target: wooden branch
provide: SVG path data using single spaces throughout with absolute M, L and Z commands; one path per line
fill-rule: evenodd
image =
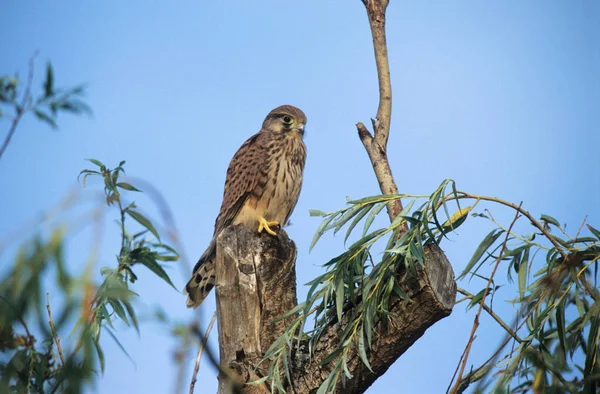
M 344 387 L 339 383 L 336 391 L 351 394 L 363 393 L 379 376 L 383 375 L 394 362 L 423 335 L 427 328 L 451 313 L 456 299 L 456 287 L 452 267 L 441 250 L 436 245 L 428 245 L 426 249 L 426 258 L 424 270 L 420 270 L 416 278 L 404 273 L 399 279 L 402 287 L 411 298 L 411 302 L 395 298 L 390 304 L 390 318 L 387 331 L 379 323 L 374 332 L 373 347 L 368 356 L 373 372 L 370 372 L 360 359 L 356 347 L 351 350 L 348 359 L 348 368 L 354 379 L 347 379 Z M 321 361 L 335 350 L 339 343 L 339 337 L 348 323 L 347 318 L 343 317 L 341 323 L 333 325 L 325 332 L 319 341 L 311 362 L 307 367 L 294 373 L 292 379 L 295 385 L 295 393 L 314 393 L 332 369 L 335 360 L 327 365 L 321 365 Z
M 296 306 L 295 262 L 296 247 L 283 230 L 276 238 L 241 227 L 231 227 L 224 230 L 217 239 L 217 308 L 222 369 L 231 371 L 240 383 L 255 381 L 268 374 L 268 366 L 266 362 L 256 368 L 268 348 L 280 336 L 291 319 L 273 324 L 272 320 Z M 375 327 L 372 351 L 368 354 L 373 373 L 366 368 L 354 348 L 349 353 L 348 366 L 354 378 L 347 381 L 343 393 L 362 393 L 433 324 L 451 313 L 456 297 L 456 286 L 451 266 L 440 249 L 431 245 L 426 247 L 425 268 L 415 277 L 402 273 L 399 278 L 402 287 L 411 298 L 411 302 L 394 298 L 390 303 L 390 318 L 387 331 L 380 323 Z M 340 323 L 332 324 L 321 337 L 309 364 L 291 365 L 291 379 L 294 385 L 287 391 L 297 394 L 314 393 L 328 376 L 334 363 L 321 365 L 321 361 L 337 348 L 348 317 L 343 317 Z M 242 393 L 266 393 L 270 391 L 266 384 L 243 386 Z M 227 393 L 226 379 L 220 379 L 219 393 Z
M 274 319 L 296 306 L 296 277 L 295 273 L 296 247 L 283 230 L 279 230 L 277 238 L 264 233 L 260 234 L 240 226 L 225 228 L 217 239 L 216 284 L 217 308 L 221 370 L 230 370 L 240 383 L 259 380 L 267 372 L 255 370 L 269 346 L 284 332 L 289 319 L 273 323 Z M 266 385 L 253 385 L 243 387 L 243 393 L 264 393 L 269 392 Z M 219 376 L 219 393 L 228 393 L 228 379 Z
M 459 362 L 460 367 L 456 383 L 450 391 L 451 394 L 456 394 L 463 382 L 463 373 L 465 369 L 472 344 L 476 338 L 475 333 L 479 326 L 479 321 L 482 310 L 491 285 L 493 283 L 493 279 L 501 261 L 507 246 L 513 226 L 520 217 L 519 211 L 523 203 L 521 202 L 513 220 L 509 227 L 494 267 L 486 285 L 486 287 L 479 305 L 479 307 L 473 322 L 471 333 L 463 354 Z
M 389 63 L 387 49 L 385 27 L 385 13 L 390 0 L 362 0 L 366 8 L 373 40 L 374 51 L 377 70 L 379 89 L 379 103 L 376 118 L 372 120 L 374 135 L 373 137 L 364 124 L 360 122 L 356 124 L 359 136 L 366 150 L 371 162 L 382 194 L 397 194 L 398 190 L 392 174 L 387 155 L 387 144 L 390 130 L 392 105 L 392 94 Z M 387 210 L 391 221 L 402 211 L 402 204 L 399 199 L 388 203 Z M 406 224 L 402 228 L 407 229 Z
M 62 350 L 60 338 L 58 337 L 54 324 L 50 305 L 49 298 L 49 293 L 47 293 L 47 303 L 46 305 L 47 311 L 49 318 L 49 325 L 51 329 L 52 334 L 56 344 L 58 353 L 61 361 L 61 366 L 64 366 L 65 362 L 64 357 Z
M 202 341 L 200 343 L 194 368 L 192 376 L 192 380 L 190 384 L 189 394 L 194 394 L 195 383 L 197 382 L 197 375 L 199 371 L 200 364 L 202 355 L 208 341 L 210 333 L 217 316 L 215 311 L 212 317 Z M 175 391 L 178 392 L 180 391 Z

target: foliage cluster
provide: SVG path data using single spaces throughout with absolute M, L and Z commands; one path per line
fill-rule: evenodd
M 305 340 L 311 353 L 328 325 L 347 319 L 339 346 L 322 363 L 333 363 L 332 371 L 319 390 L 319 394 L 333 392 L 339 381 L 352 378 L 347 365 L 349 350 L 355 347 L 364 364 L 370 369 L 369 354 L 378 325 L 385 327 L 389 318 L 390 306 L 394 299 L 410 300 L 403 288 L 399 273 L 406 272 L 413 274 L 424 266 L 425 256 L 424 246 L 430 243 L 439 244 L 448 233 L 463 225 L 469 216 L 490 220 L 495 228 L 483 239 L 458 279 L 464 281 L 476 277 L 484 280 L 486 286 L 474 294 L 459 288 L 464 297 L 457 301 L 468 301 L 467 310 L 479 306 L 469 344 L 459 363 L 466 365 L 470 346 L 479 323 L 479 313 L 484 309 L 506 333 L 506 338 L 482 365 L 471 367 L 464 376 L 460 373 L 454 386 L 450 385 L 448 391 L 461 392 L 477 381 L 476 392 L 526 392 L 595 393 L 600 383 L 600 363 L 598 359 L 600 328 L 600 307 L 597 277 L 600 254 L 600 232 L 588 224 L 589 236 L 569 235 L 556 219 L 544 214 L 538 221 L 519 206 L 496 198 L 474 195 L 456 190 L 454 181 L 446 180 L 429 196 L 405 195 L 383 195 L 348 201 L 348 207 L 335 212 L 311 211 L 312 215 L 324 217 L 315 235 L 312 245 L 327 231 L 337 232 L 346 227 L 345 241 L 361 224 L 362 236 L 342 253 L 325 264 L 327 271 L 309 283 L 310 287 L 306 301 L 282 317 L 296 316 L 283 336 L 276 341 L 264 357 L 271 359 L 270 374 L 272 388 L 284 392 L 289 379 L 295 346 Z M 533 227 L 533 232 L 525 235 L 516 234 L 508 227 L 496 222 L 489 211 L 474 214 L 474 209 L 482 202 L 516 211 L 515 221 L 524 217 Z M 496 313 L 493 302 L 501 286 L 496 284 L 494 276 L 499 265 L 503 266 L 509 283 L 516 279 L 515 292 L 505 301 L 515 306 L 511 315 L 506 313 L 507 308 L 495 308 L 503 311 Z M 389 201 L 402 198 L 406 204 L 404 210 L 388 226 L 371 231 L 371 224 Z M 385 245 L 379 254 L 374 247 L 379 241 Z M 314 327 L 305 330 L 312 315 Z M 460 201 L 472 204 L 461 208 Z M 456 213 L 450 214 L 451 205 Z M 406 222 L 408 231 L 402 230 Z
M 121 243 L 115 266 L 100 268 L 102 281 L 98 284 L 94 277 L 96 259 L 92 255 L 81 276 L 71 272 L 64 256 L 65 242 L 70 234 L 62 227 L 55 228 L 46 240 L 42 234 L 21 246 L 11 270 L 0 282 L 0 353 L 0 392 L 29 393 L 82 392 L 84 386 L 92 383 L 105 366 L 105 360 L 100 341 L 101 334 L 105 332 L 125 351 L 116 337 L 114 324 L 118 321 L 139 330 L 138 320 L 133 303 L 137 295 L 130 287 L 137 279 L 135 271 L 139 265 L 144 266 L 173 287 L 171 280 L 161 264 L 178 260 L 177 251 L 162 242 L 156 229 L 150 220 L 142 214 L 133 201 L 125 206 L 123 193 L 140 191 L 134 186 L 119 179 L 124 172 L 124 161 L 112 170 L 95 159 L 89 159 L 97 168 L 81 171 L 83 184 L 90 175 L 103 179 L 106 205 L 117 209 Z M 48 277 L 53 272 L 55 279 L 52 296 L 54 303 L 54 320 L 51 311 Z M 127 224 L 126 218 L 130 218 L 142 226 L 143 230 L 133 234 Z M 64 332 L 71 327 L 68 343 L 62 345 L 58 333 Z M 36 322 L 36 326 L 30 328 L 29 320 Z

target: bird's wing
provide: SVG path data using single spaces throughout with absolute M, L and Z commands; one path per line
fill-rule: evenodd
M 231 161 L 227 171 L 222 205 L 218 216 L 215 223 L 215 236 L 224 228 L 231 224 L 247 200 L 255 186 L 259 178 L 266 174 L 266 168 L 268 165 L 268 155 L 265 134 L 260 132 L 247 139 L 235 154 Z

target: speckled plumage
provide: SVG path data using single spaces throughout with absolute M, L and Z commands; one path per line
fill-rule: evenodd
M 276 222 L 283 226 L 287 223 L 299 197 L 306 155 L 306 148 L 302 140 L 306 116 L 300 109 L 287 105 L 275 108 L 267 115 L 260 131 L 248 139 L 235 154 L 231 161 L 227 171 L 222 205 L 215 223 L 215 229 L 212 240 L 194 268 L 192 277 L 184 289 L 188 293 L 187 307 L 197 307 L 208 294 L 215 284 L 214 266 L 216 249 L 215 240 L 222 230 L 231 225 L 241 225 L 262 230 L 259 226 L 259 219 L 263 218 L 268 222 Z M 265 231 L 272 233 L 267 225 Z

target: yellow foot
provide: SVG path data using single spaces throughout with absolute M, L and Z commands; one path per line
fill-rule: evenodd
M 271 226 L 275 226 L 279 225 L 279 222 L 275 221 L 268 221 L 263 217 L 258 218 L 259 223 L 258 232 L 260 233 L 264 230 L 269 234 L 274 236 L 278 235 L 269 227 Z

